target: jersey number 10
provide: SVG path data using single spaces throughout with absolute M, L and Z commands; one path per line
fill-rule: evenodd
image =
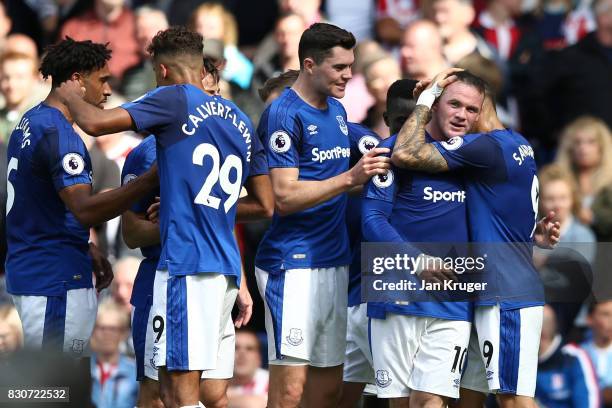
M 203 166 L 204 158 L 209 155 L 213 162 L 211 170 L 200 190 L 194 200 L 195 203 L 218 209 L 221 202 L 221 199 L 212 195 L 211 191 L 218 181 L 224 193 L 230 194 L 224 203 L 224 209 L 226 213 L 230 210 L 237 201 L 239 197 L 241 189 L 242 173 L 242 160 L 237 156 L 232 154 L 227 156 L 224 162 L 220 165 L 220 155 L 218 150 L 214 145 L 207 143 L 203 143 L 194 148 L 192 160 L 195 165 Z M 234 181 L 230 180 L 231 169 L 236 169 L 236 177 Z

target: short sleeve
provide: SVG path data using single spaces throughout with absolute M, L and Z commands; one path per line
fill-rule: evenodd
M 126 109 L 132 118 L 136 127 L 136 130 L 140 132 L 145 131 L 151 133 L 161 134 L 160 129 L 174 124 L 180 119 L 180 115 L 186 113 L 186 106 L 187 100 L 184 89 L 180 86 L 175 85 L 156 88 L 143 96 L 131 102 L 123 104 L 122 108 Z
M 70 127 L 52 127 L 47 130 L 45 139 L 46 145 L 42 151 L 47 155 L 46 160 L 56 192 L 64 188 L 78 184 L 92 184 L 92 169 L 91 160 L 85 145 L 79 135 Z
M 364 154 L 376 147 L 380 143 L 381 139 L 374 131 L 362 125 L 349 122 L 348 124 L 349 138 L 351 153 L 350 159 L 351 163 L 351 167 L 359 161 Z
M 269 173 L 268 168 L 268 164 L 265 150 L 262 144 L 259 135 L 258 131 L 257 134 L 252 137 L 249 177 L 254 176 L 260 175 L 264 175 Z
M 381 174 L 373 176 L 364 186 L 363 197 L 371 199 L 376 199 L 388 202 L 394 202 L 397 189 L 397 169 L 393 167 L 388 170 L 386 174 Z
M 448 165 L 451 170 L 463 168 L 472 168 L 484 170 L 493 168 L 502 160 L 503 162 L 503 156 L 501 148 L 494 138 L 489 137 L 485 134 L 471 134 L 462 137 L 458 136 L 442 142 L 434 142 L 432 143 L 438 150 L 446 160 Z
M 295 168 L 299 167 L 299 147 L 301 143 L 301 132 L 298 119 L 291 115 L 284 114 L 276 109 L 271 109 L 268 118 L 268 124 L 266 136 L 263 141 L 266 153 L 269 168 Z
M 121 174 L 121 184 L 124 185 L 138 177 L 150 169 L 156 161 L 156 147 L 155 143 L 146 143 L 148 144 L 137 147 L 130 152 L 127 157 Z M 130 209 L 137 213 L 145 212 L 150 203 L 150 199 L 148 196 L 147 198 L 136 202 Z

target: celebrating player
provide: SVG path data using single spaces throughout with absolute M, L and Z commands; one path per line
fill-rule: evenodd
M 470 337 L 472 309 L 469 301 L 452 301 L 442 302 L 428 301 L 403 304 L 394 302 L 368 303 L 368 314 L 371 318 L 371 344 L 378 396 L 392 399 L 395 407 L 447 406 L 448 398 L 459 398 L 459 383 Z M 374 176 L 365 187 L 362 217 L 364 239 L 371 242 L 452 243 L 468 243 L 465 195 L 463 183 L 458 176 L 450 174 L 438 175 L 400 169 L 393 167 L 385 176 Z M 465 73 L 444 95 L 465 108 L 452 120 L 449 108 L 440 108 L 434 121 L 422 131 L 427 143 L 446 140 L 455 130 L 453 120 L 462 120 L 464 133 L 477 121 L 484 94 L 485 83 L 475 76 Z M 393 147 L 403 122 L 396 121 L 390 125 L 392 136 L 381 143 L 380 147 Z M 430 194 L 438 194 L 448 199 L 431 200 Z M 444 256 L 442 252 L 428 255 Z
M 88 244 L 89 228 L 116 217 L 158 184 L 155 168 L 128 186 L 92 196 L 92 166 L 86 147 L 72 126 L 73 118 L 67 107 L 58 96 L 58 88 L 67 81 L 74 81 L 84 94 L 83 103 L 97 111 L 111 93 L 107 80 L 110 76 L 107 63 L 111 53 L 105 45 L 68 38 L 48 48 L 40 69 L 43 76 L 52 78 L 52 89 L 44 101 L 25 113 L 11 135 L 8 147 L 7 218 L 7 232 L 8 250 L 6 266 L 8 291 L 12 294 L 22 322 L 26 346 L 67 352 L 77 356 L 86 356 L 97 312 L 97 300 L 92 280 L 92 268 L 96 278 L 96 288 L 100 290 L 110 284 L 112 273 L 110 265 L 93 245 Z
M 516 132 L 503 128 L 494 114 L 494 103 L 490 96 L 485 99 L 483 108 L 488 128 L 482 129 L 486 132 L 461 137 L 471 126 L 460 118 L 471 108 L 448 96 L 449 91 L 462 83 L 452 83 L 466 74 L 452 69 L 440 74 L 432 81 L 433 85 L 419 96 L 417 107 L 398 135 L 392 158 L 395 165 L 432 173 L 463 170 L 468 201 L 467 207 L 471 240 L 480 243 L 501 242 L 511 244 L 502 249 L 486 246 L 496 252 L 498 262 L 488 261 L 488 279 L 494 288 L 493 297 L 479 300 L 475 309 L 474 324 L 477 335 L 473 335 L 470 344 L 470 360 L 461 387 L 482 392 L 497 391 L 503 406 L 520 407 L 532 407 L 538 359 L 538 347 L 542 322 L 542 293 L 541 284 L 531 260 L 531 243 L 537 229 L 538 183 L 533 152 L 528 142 Z M 427 144 L 425 138 L 425 126 L 432 111 L 434 119 L 427 127 L 440 126 L 438 118 L 441 112 L 447 112 L 451 137 L 442 143 Z M 462 392 L 461 404 L 466 407 L 477 405 L 482 398 L 469 392 Z M 548 231 L 553 235 L 559 226 L 554 224 Z M 557 238 L 551 238 L 550 243 L 554 244 Z
M 157 367 L 152 363 L 155 332 L 149 323 L 155 273 L 161 251 L 158 223 L 147 220 L 147 211 L 155 201 L 155 195 L 151 194 L 122 215 L 122 230 L 124 239 L 130 248 L 140 247 L 145 258 L 141 263 L 133 288 L 131 302 L 133 306 L 132 333 L 137 363 L 137 377 L 140 382 L 139 405 L 148 407 L 160 403 Z M 246 188 L 249 195 L 238 200 L 237 218 L 238 222 L 269 218 L 273 210 L 273 196 L 267 170 L 267 162 L 264 149 L 257 137 L 253 137 L 253 153 Z M 155 136 L 149 136 L 127 156 L 122 173 L 122 183 L 127 183 L 150 168 L 156 160 Z M 217 94 L 218 71 L 206 56 L 204 62 L 206 74 L 203 82 L 206 92 L 212 95 Z M 227 379 L 226 374 L 215 370 L 203 371 L 202 378 L 206 379 L 203 384 L 218 379 Z M 234 346 L 232 342 L 227 342 L 228 351 L 227 356 L 231 358 L 231 350 Z M 206 391 L 208 387 L 204 385 L 202 389 L 202 397 L 206 399 Z
M 98 135 L 130 129 L 150 132 L 156 136 L 161 197 L 169 197 L 160 208 L 160 230 L 162 250 L 155 278 L 150 325 L 155 334 L 154 363 L 159 369 L 162 399 L 167 407 L 196 407 L 199 403 L 199 384 L 202 371 L 216 369 L 231 374 L 233 365 L 233 349 L 230 356 L 223 355 L 228 341 L 233 342 L 233 327 L 230 314 L 236 298 L 240 309 L 238 319 L 247 320 L 251 312 L 250 296 L 245 308 L 246 294 L 240 288 L 240 256 L 233 233 L 240 190 L 248 174 L 253 133 L 248 118 L 232 103 L 220 97 L 206 94 L 202 85 L 203 71 L 202 36 L 182 28 L 171 28 L 160 32 L 153 38 L 148 50 L 152 57 L 158 87 L 140 99 L 111 110 L 100 110 L 85 104 L 72 83 L 64 87 L 63 97 L 77 123 L 90 134 Z M 211 382 L 205 393 L 207 406 L 220 406 L 225 399 L 226 380 Z
M 375 157 L 388 149 L 374 149 L 349 170 L 350 152 L 345 110 L 335 98 L 342 98 L 351 73 L 355 40 L 352 34 L 335 26 L 321 23 L 313 25 L 303 33 L 299 44 L 300 72 L 295 84 L 270 105 L 265 143 L 275 199 L 275 212 L 271 226 L 260 244 L 256 259 L 256 276 L 266 310 L 266 326 L 269 344 L 270 376 L 269 407 L 295 407 L 301 403 L 308 407 L 336 407 L 339 400 L 346 339 L 347 285 L 350 254 L 344 215 L 347 191 L 388 168 L 388 157 Z

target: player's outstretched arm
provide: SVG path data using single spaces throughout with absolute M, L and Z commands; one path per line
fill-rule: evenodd
M 426 143 L 425 128 L 431 117 L 431 107 L 435 101 L 441 94 L 445 86 L 449 85 L 457 79 L 452 74 L 462 70 L 453 68 L 444 71 L 439 74 L 430 82 L 433 84 L 423 91 L 418 98 L 416 108 L 402 127 L 396 139 L 391 159 L 394 165 L 398 167 L 434 173 L 448 171 L 448 165 L 445 159 L 433 145 Z
M 373 175 L 386 173 L 390 166 L 390 158 L 382 155 L 390 151 L 385 148 L 374 148 L 363 156 L 353 168 L 343 173 L 325 180 L 312 181 L 308 180 L 299 180 L 299 168 L 270 168 L 270 176 L 274 193 L 275 205 L 275 210 L 279 215 L 284 216 L 313 207 L 368 181 Z
M 267 174 L 253 176 L 248 178 L 245 186 L 249 196 L 241 198 L 238 202 L 237 211 L 237 221 L 242 223 L 267 219 L 271 218 L 274 210 L 274 195 L 270 178 Z
M 133 203 L 143 197 L 159 185 L 156 164 L 148 171 L 133 181 L 116 189 L 93 195 L 90 184 L 77 184 L 64 188 L 59 191 L 59 196 L 81 224 L 85 227 L 95 226 L 118 216 L 130 208 Z
M 102 109 L 88 103 L 82 98 L 81 88 L 78 82 L 74 80 L 64 81 L 57 89 L 56 93 L 59 98 L 69 109 L 73 119 L 84 132 L 92 136 L 98 136 L 115 133 L 128 130 L 133 130 L 135 127 L 131 116 L 126 110 L 120 107 L 109 109 Z
M 159 225 L 147 219 L 146 214 L 138 213 L 128 210 L 121 215 L 121 227 L 123 239 L 128 247 L 132 249 L 160 244 L 160 238 Z

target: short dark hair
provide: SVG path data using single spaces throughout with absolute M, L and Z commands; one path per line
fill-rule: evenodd
M 305 30 L 300 39 L 298 53 L 300 61 L 300 66 L 302 69 L 304 59 L 309 57 L 313 59 L 316 64 L 320 64 L 323 60 L 331 54 L 331 49 L 338 46 L 348 50 L 353 48 L 356 44 L 356 40 L 352 33 L 333 25 L 325 23 L 315 23 Z
M 199 56 L 203 56 L 203 37 L 198 33 L 181 26 L 173 26 L 156 34 L 147 48 L 147 52 L 155 59 L 161 56 L 170 56 L 184 54 Z
M 206 72 L 211 75 L 217 83 L 218 83 L 220 79 L 220 75 L 218 66 L 218 62 L 215 58 L 208 56 L 204 56 L 203 59 L 203 65 Z
M 401 100 L 411 102 L 416 107 L 416 102 L 413 96 L 413 91 L 416 85 L 417 81 L 410 79 L 401 79 L 394 82 L 389 88 L 387 92 L 387 97 L 386 108 L 387 112 L 393 111 L 396 101 Z
M 40 67 L 40 71 L 44 79 L 52 77 L 52 87 L 56 87 L 70 78 L 74 72 L 78 72 L 82 74 L 88 74 L 103 68 L 111 57 L 111 51 L 108 47 L 108 44 L 95 43 L 90 40 L 80 41 L 76 41 L 67 36 L 65 39 L 57 43 L 47 47 Z
M 477 76 L 466 70 L 465 71 L 461 71 L 454 74 L 457 78 L 457 82 L 461 82 L 465 84 L 473 87 L 478 90 L 481 95 L 486 95 L 487 83 L 481 78 Z
M 258 94 L 261 100 L 265 102 L 269 97 L 273 93 L 288 87 L 292 86 L 297 79 L 299 75 L 299 70 L 289 70 L 275 77 L 269 78 L 264 84 L 262 88 L 258 89 Z

